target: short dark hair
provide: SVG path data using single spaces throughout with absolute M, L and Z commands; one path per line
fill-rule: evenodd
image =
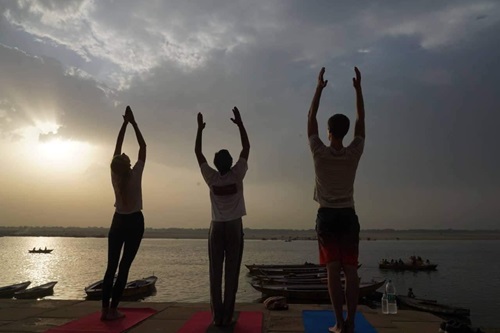
M 215 154 L 214 159 L 214 164 L 218 170 L 220 172 L 227 171 L 231 168 L 233 160 L 228 150 L 224 149 L 221 150 Z
M 328 129 L 330 133 L 331 133 L 333 137 L 339 140 L 343 139 L 349 130 L 350 122 L 348 117 L 342 114 L 336 114 L 329 118 L 328 123 Z

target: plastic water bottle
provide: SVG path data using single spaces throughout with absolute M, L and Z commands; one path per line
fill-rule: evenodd
M 389 314 L 388 305 L 388 300 L 387 293 L 384 291 L 381 301 L 382 311 L 383 314 Z
M 394 285 L 391 280 L 389 280 L 386 285 L 385 289 L 387 289 L 385 291 L 387 295 L 388 309 L 388 313 L 391 314 L 396 314 L 397 312 L 396 291 L 396 289 Z

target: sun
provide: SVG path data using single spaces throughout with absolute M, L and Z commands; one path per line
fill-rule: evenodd
M 38 150 L 41 161 L 56 167 L 68 167 L 76 165 L 81 162 L 82 159 L 86 154 L 88 150 L 88 145 L 82 142 L 59 139 L 53 139 L 46 142 L 42 142 L 38 144 Z
M 92 146 L 86 142 L 67 139 L 57 136 L 57 131 L 60 125 L 50 124 L 37 124 L 38 131 L 36 147 L 34 156 L 38 165 L 45 168 L 56 172 L 73 173 L 82 171 L 88 166 L 89 158 L 91 154 Z M 40 141 L 40 135 L 51 135 L 54 137 Z

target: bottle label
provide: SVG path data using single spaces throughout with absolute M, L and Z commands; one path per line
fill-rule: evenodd
M 395 302 L 396 300 L 396 295 L 392 294 L 388 294 L 387 297 L 388 301 L 391 302 Z

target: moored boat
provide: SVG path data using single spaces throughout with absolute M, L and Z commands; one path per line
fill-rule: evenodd
M 128 282 L 124 290 L 123 295 L 125 297 L 132 297 L 134 296 L 148 294 L 154 291 L 156 282 L 158 278 L 155 276 L 151 276 L 129 282 Z
M 131 281 L 126 284 L 123 294 L 123 297 L 133 297 L 139 295 L 145 295 L 149 294 L 153 292 L 155 288 L 155 284 L 157 280 L 157 276 L 150 276 L 145 278 Z M 102 297 L 102 292 L 103 280 L 95 282 L 88 286 L 84 288 L 88 298 L 94 299 Z
M 17 292 L 25 289 L 29 286 L 31 282 L 30 281 L 26 281 L 21 283 L 9 285 L 8 286 L 0 287 L 0 298 L 10 298 L 14 296 L 15 292 Z
M 275 279 L 301 279 L 322 278 L 326 278 L 327 276 L 327 272 L 325 271 L 326 272 L 306 273 L 290 273 L 286 274 L 282 273 L 274 274 L 258 274 L 252 275 L 252 278 L 257 279 L 264 279 L 268 278 Z
M 326 273 L 326 266 L 322 265 L 312 264 L 307 263 L 303 265 L 245 265 L 249 270 L 249 275 L 279 275 L 302 274 L 315 274 Z M 358 268 L 362 266 L 359 264 Z
M 299 284 L 303 285 L 320 284 L 326 284 L 327 282 L 327 278 L 326 276 L 322 278 L 290 278 L 292 279 L 286 278 L 270 278 L 266 277 L 260 278 L 257 280 L 264 284 L 277 285 Z
M 255 283 L 251 283 L 252 287 L 266 296 L 285 296 L 289 300 L 314 301 L 330 301 L 327 284 L 301 285 L 303 284 L 277 285 L 264 284 L 253 282 Z M 375 281 L 368 283 L 360 283 L 359 288 L 359 298 L 366 297 L 384 285 L 385 280 L 380 281 Z
M 44 284 L 31 288 L 15 292 L 14 297 L 18 299 L 30 299 L 39 298 L 53 294 L 53 289 L 57 281 L 53 281 L 48 283 Z
M 420 299 L 406 296 L 398 295 L 397 298 L 400 303 L 413 309 L 414 309 L 435 314 L 458 317 L 466 317 L 470 316 L 470 309 L 437 303 L 436 301 L 430 300 Z

